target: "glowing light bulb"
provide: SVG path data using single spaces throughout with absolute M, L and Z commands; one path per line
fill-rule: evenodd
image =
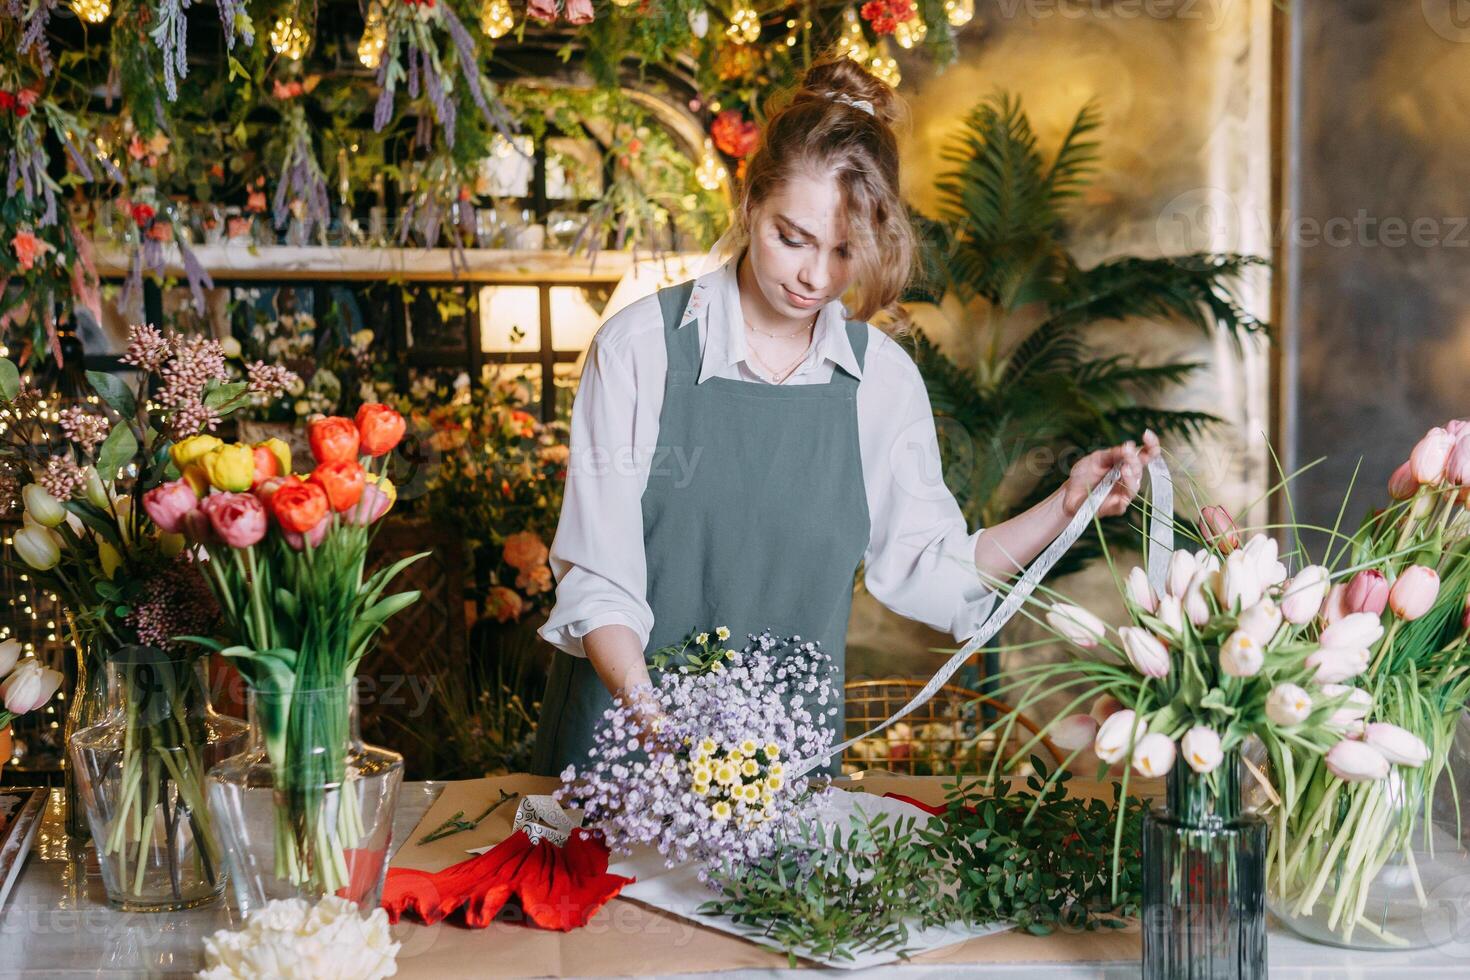
M 110 0 L 72 0 L 71 7 L 78 17 L 91 24 L 102 24 L 110 14 L 111 10 Z
M 747 4 L 738 0 L 731 16 L 731 22 L 726 30 L 726 34 L 735 44 L 743 44 L 752 43 L 758 40 L 760 35 L 760 20 L 755 10 Z
M 513 14 L 508 0 L 486 0 L 481 9 L 481 29 L 484 34 L 493 39 L 502 37 L 511 31 L 514 26 Z
M 943 5 L 949 24 L 955 27 L 960 27 L 969 23 L 974 15 L 974 0 L 946 0 Z
M 387 42 L 387 30 L 383 10 L 379 3 L 373 1 L 368 8 L 364 31 L 358 45 L 357 52 L 360 61 L 366 68 L 375 69 L 379 67 Z
M 836 54 L 860 63 L 868 62 L 871 54 L 869 46 L 863 34 L 857 11 L 851 7 L 844 9 L 842 17 L 843 25 L 836 44 Z
M 898 22 L 893 35 L 895 41 L 903 48 L 907 50 L 922 42 L 927 33 L 927 26 L 920 17 L 916 16 L 909 20 Z
M 305 55 L 312 41 L 308 33 L 290 17 L 281 17 L 275 23 L 270 32 L 269 38 L 273 50 L 290 60 L 300 61 Z
M 713 191 L 719 189 L 723 184 L 728 172 L 720 162 L 715 152 L 711 139 L 705 138 L 703 153 L 695 172 L 696 178 L 704 189 Z
M 879 43 L 873 51 L 871 59 L 868 64 L 868 70 L 886 84 L 895 88 L 900 84 L 901 78 L 900 70 L 896 60 L 891 56 L 884 39 L 880 39 Z

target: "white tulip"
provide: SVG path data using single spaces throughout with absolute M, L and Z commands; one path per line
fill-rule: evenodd
M 1238 627 L 1252 637 L 1262 647 L 1268 646 L 1276 634 L 1283 620 L 1283 611 L 1268 598 L 1263 598 L 1243 611 L 1238 622 Z
M 67 509 L 41 485 L 33 483 L 26 485 L 22 492 L 25 513 L 29 514 L 36 522 L 47 527 L 55 527 L 66 521 Z
M 1248 541 L 1244 548 L 1257 579 L 1266 587 L 1279 585 L 1286 580 L 1286 566 L 1278 560 L 1278 547 L 1275 539 L 1261 533 Z
M 1226 558 L 1222 572 L 1215 581 L 1216 596 L 1225 610 L 1245 609 L 1260 601 L 1264 592 L 1265 583 L 1260 576 L 1249 552 L 1245 550 L 1236 550 Z
M 1290 727 L 1301 723 L 1309 716 L 1312 706 L 1312 699 L 1306 690 L 1296 684 L 1284 683 L 1274 687 L 1268 696 L 1266 704 L 1266 713 L 1269 720 L 1280 727 Z
M 106 509 L 109 502 L 108 491 L 95 467 L 87 466 L 84 470 L 85 475 L 84 494 L 88 502 L 99 508 Z
M 1128 661 L 1144 676 L 1156 678 L 1167 676 L 1170 670 L 1170 657 L 1168 651 L 1162 642 L 1147 630 L 1139 627 L 1123 627 L 1118 630 Z
M 1100 724 L 1088 714 L 1075 714 L 1062 719 L 1052 727 L 1050 735 L 1052 742 L 1060 749 L 1070 752 L 1088 747 L 1094 742 Z
M 1305 662 L 1306 666 L 1315 669 L 1314 678 L 1319 684 L 1329 684 L 1338 683 L 1355 677 L 1368 669 L 1370 657 L 1368 649 L 1358 649 L 1322 648 L 1309 655 Z
M 1122 761 L 1128 754 L 1131 747 L 1145 736 L 1147 725 L 1132 709 L 1123 709 L 1112 714 L 1101 725 L 1094 741 L 1094 752 L 1102 762 L 1112 764 Z
M 1297 625 L 1305 624 L 1315 618 L 1321 610 L 1330 584 L 1330 571 L 1322 565 L 1309 565 L 1303 569 L 1286 584 L 1281 597 L 1281 612 L 1286 620 Z
M 1155 593 L 1148 579 L 1147 573 L 1140 567 L 1134 566 L 1128 574 L 1126 585 L 1128 597 L 1135 605 L 1152 614 L 1158 609 L 1159 598 Z
M 1243 629 L 1234 630 L 1222 645 L 1219 654 L 1219 661 L 1222 672 L 1228 676 L 1237 677 L 1251 677 L 1259 673 L 1264 664 L 1264 653 L 1256 639 Z
M 35 526 L 23 526 L 12 535 L 12 545 L 15 551 L 28 566 L 39 571 L 46 571 L 56 566 L 60 559 L 60 549 L 52 531 L 46 528 Z
M 1045 617 L 1049 625 L 1059 634 L 1072 643 L 1083 648 L 1094 648 L 1106 634 L 1106 626 L 1101 619 L 1086 610 L 1074 605 L 1063 603 L 1056 603 L 1048 610 Z
M 1182 634 L 1184 626 L 1184 614 L 1180 598 L 1167 594 L 1160 598 L 1156 615 L 1170 630 L 1177 634 Z
M 1389 762 L 1404 766 L 1418 768 L 1428 761 L 1430 753 L 1424 741 L 1405 729 L 1395 725 L 1384 723 L 1367 724 L 1363 737 L 1364 741 L 1379 751 Z
M 1378 614 L 1365 612 L 1350 614 L 1328 626 L 1322 633 L 1319 639 L 1319 646 L 1326 648 L 1337 648 L 1356 649 L 1370 647 L 1383 636 L 1383 628 Z
M 57 690 L 64 679 L 60 671 L 43 667 L 34 658 L 19 664 L 0 687 L 0 695 L 7 710 L 17 715 L 24 714 L 45 704 Z
M 1145 736 L 1139 741 L 1135 749 L 1132 760 L 1133 768 L 1142 776 L 1149 778 L 1158 778 L 1167 774 L 1175 763 L 1177 752 L 1174 742 L 1167 736 L 1160 733 L 1154 733 Z
M 1186 592 L 1198 568 L 1198 563 L 1193 553 L 1180 549 L 1171 554 L 1166 577 L 1166 594 L 1182 599 Z
M 1181 739 L 1181 748 L 1186 762 L 1196 773 L 1207 774 L 1215 770 L 1223 760 L 1223 751 L 1220 737 L 1214 730 L 1206 726 L 1194 726 Z
M 1202 626 L 1209 622 L 1212 614 L 1207 594 L 1213 590 L 1215 580 L 1221 574 L 1217 571 L 1207 567 L 1197 570 L 1183 597 L 1183 609 L 1190 622 L 1197 626 Z
M 1335 728 L 1348 728 L 1355 722 L 1362 720 L 1372 708 L 1372 696 L 1359 688 L 1333 683 L 1321 684 L 1321 691 L 1329 700 L 1347 695 L 1347 700 L 1334 711 L 1327 721 L 1328 725 Z
M 19 640 L 13 638 L 0 642 L 0 676 L 7 675 L 12 671 L 18 662 L 23 651 L 22 645 Z

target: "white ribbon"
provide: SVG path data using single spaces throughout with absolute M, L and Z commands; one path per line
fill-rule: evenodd
M 1056 539 L 1037 557 L 973 636 L 952 656 L 911 700 L 892 716 L 873 728 L 835 746 L 823 755 L 795 763 L 789 779 L 803 775 L 855 744 L 887 728 L 926 702 L 945 685 L 966 661 L 1010 620 L 1045 576 L 1092 522 L 1104 499 L 1121 475 L 1121 465 L 1115 465 L 1092 490 L 1087 499 Z M 1173 548 L 1173 504 L 1172 481 L 1167 465 L 1160 455 L 1148 464 L 1152 501 L 1147 513 L 1149 546 L 1147 558 L 1147 576 L 1156 593 L 1162 595 Z

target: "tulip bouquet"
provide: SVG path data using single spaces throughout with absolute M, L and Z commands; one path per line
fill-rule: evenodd
M 1423 882 L 1415 851 L 1431 856 L 1437 846 L 1456 851 L 1456 840 L 1434 842 L 1431 812 L 1470 689 L 1470 513 L 1470 422 L 1456 420 L 1430 430 L 1389 480 L 1390 505 L 1367 515 L 1352 536 L 1339 536 L 1338 550 L 1350 567 L 1339 575 L 1311 628 L 1325 647 L 1351 632 L 1351 654 L 1323 658 L 1317 673 L 1356 684 L 1345 707 L 1350 736 L 1321 760 L 1278 746 L 1272 757 L 1281 804 L 1272 823 L 1270 884 L 1284 916 L 1301 921 L 1310 917 L 1335 941 L 1348 943 L 1360 929 L 1379 946 L 1402 946 L 1410 940 L 1394 930 L 1401 924 L 1419 933 L 1435 882 Z M 1369 896 L 1382 873 L 1411 885 L 1402 923 L 1385 911 L 1385 896 Z M 1451 809 L 1458 813 L 1458 789 L 1450 776 Z
M 224 358 L 218 343 L 202 337 L 167 334 L 141 324 L 132 328 L 123 361 L 139 372 L 133 385 L 105 372 L 86 372 L 95 395 L 68 405 L 55 404 L 28 383 L 9 361 L 0 361 L 0 394 L 4 401 L 4 442 L 0 446 L 0 489 L 7 507 L 22 501 L 24 524 L 11 539 L 23 573 L 41 589 L 57 594 L 65 608 L 78 654 L 67 727 L 69 744 L 80 727 L 100 720 L 106 701 L 104 666 L 121 651 L 145 648 L 188 662 L 198 651 L 175 640 L 180 634 L 208 632 L 216 619 L 214 605 L 177 528 L 156 524 L 139 502 L 155 488 L 180 475 L 180 447 L 187 445 L 201 467 L 216 466 L 219 441 L 206 433 L 252 397 L 277 395 L 293 377 L 261 364 L 252 365 L 248 380 L 223 384 Z M 183 750 L 201 739 L 196 701 L 205 697 L 186 667 L 171 674 L 180 682 L 159 701 L 169 709 L 143 719 L 130 713 L 121 753 L 111 762 L 121 768 L 125 787 L 101 845 L 103 856 L 127 862 L 127 848 L 136 850 L 133 866 L 141 875 L 155 808 L 170 827 L 184 820 L 201 844 L 208 879 L 217 860 L 202 794 L 203 768 L 174 761 L 194 757 Z M 87 834 L 71 773 L 68 782 L 68 830 L 78 837 Z M 139 701 L 120 691 L 128 705 Z
M 358 665 L 389 618 L 418 599 L 416 590 L 384 596 L 390 582 L 420 554 L 365 576 L 366 555 L 374 529 L 397 496 L 387 473 L 388 454 L 404 436 L 404 419 L 388 405 L 365 404 L 353 418 L 327 417 L 310 421 L 307 433 L 316 466 L 307 476 L 294 475 L 287 459 L 244 446 L 221 447 L 197 461 L 191 444 L 177 446 L 183 477 L 157 487 L 144 496 L 143 507 L 160 527 L 180 531 L 207 551 L 208 580 L 221 609 L 225 642 L 194 636 L 238 665 L 252 692 L 256 725 L 274 776 L 276 792 L 275 876 L 313 891 L 332 893 L 349 883 L 347 852 L 363 835 L 354 792 L 342 791 L 354 774 L 348 771 L 352 685 Z
M 1375 703 L 1372 694 L 1345 684 L 1369 667 L 1369 649 L 1385 635 L 1376 615 L 1361 613 L 1324 622 L 1333 572 L 1320 565 L 1308 565 L 1289 577 L 1275 540 L 1259 533 L 1244 541 L 1222 509 L 1203 508 L 1199 550 L 1178 549 L 1171 555 L 1162 592 L 1156 592 L 1143 568 L 1134 567 L 1118 582 L 1132 621 L 1114 629 L 1087 610 L 1052 597 L 1041 617 L 1047 627 L 1080 654 L 1072 660 L 1021 669 L 1005 689 L 1025 691 L 1017 706 L 1021 712 L 1045 695 L 1066 691 L 1072 699 L 1062 718 L 1048 728 L 1056 745 L 1071 752 L 1066 764 L 1089 751 L 1104 765 L 1125 765 L 1141 777 L 1163 777 L 1184 765 L 1189 808 L 1198 813 L 1238 809 L 1237 762 L 1248 739 L 1260 739 L 1273 761 L 1289 760 L 1347 778 L 1385 778 L 1390 766 L 1373 746 L 1403 735 L 1362 725 Z M 1382 765 L 1364 769 L 1364 754 L 1372 754 Z M 1035 738 L 1010 759 L 1024 759 Z M 1126 793 L 1131 771 L 1124 769 L 1122 783 Z M 1406 755 L 1394 757 L 1400 764 L 1414 764 Z

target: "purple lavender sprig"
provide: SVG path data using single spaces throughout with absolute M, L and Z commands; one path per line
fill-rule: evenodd
M 164 82 L 169 101 L 177 100 L 177 81 L 187 75 L 187 21 L 186 12 L 190 6 L 190 0 L 159 0 L 156 9 L 157 24 L 149 33 L 163 54 Z

